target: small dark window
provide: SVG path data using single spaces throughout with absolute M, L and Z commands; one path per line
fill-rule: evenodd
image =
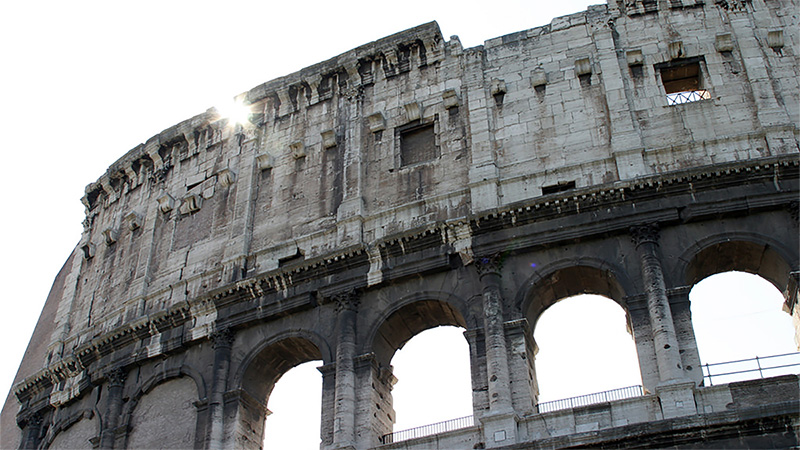
M 430 123 L 409 128 L 400 131 L 401 166 L 405 166 L 432 160 L 436 157 L 436 150 L 434 124 Z
M 545 195 L 568 190 L 573 189 L 577 186 L 575 181 L 569 181 L 567 182 L 559 182 L 558 184 L 547 186 L 542 186 L 542 194 Z
M 689 60 L 677 61 L 655 66 L 660 72 L 661 78 L 667 97 L 668 106 L 710 99 L 710 95 L 708 91 L 703 89 L 699 58 L 693 58 Z

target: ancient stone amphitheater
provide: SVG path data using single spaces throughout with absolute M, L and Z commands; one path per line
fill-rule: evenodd
M 238 98 L 253 111 L 245 123 L 233 123 L 211 110 L 175 125 L 125 154 L 85 190 L 85 233 L 55 280 L 2 416 L 2 448 L 260 448 L 271 388 L 285 371 L 305 361 L 322 360 L 322 448 L 405 449 L 584 447 L 796 447 L 800 407 L 796 375 L 709 386 L 704 382 L 690 315 L 688 292 L 697 281 L 717 272 L 736 270 L 760 274 L 785 294 L 785 309 L 800 323 L 798 296 L 798 113 L 800 109 L 798 4 L 793 0 L 611 0 L 543 26 L 488 40 L 483 46 L 464 49 L 456 37 L 445 39 L 434 22 L 403 31 L 245 92 Z M 533 328 L 541 312 L 561 298 L 582 293 L 605 294 L 624 308 L 637 350 L 643 388 L 637 395 L 549 412 L 539 406 Z M 403 440 L 393 434 L 392 355 L 419 332 L 440 325 L 463 326 L 470 351 L 473 418 L 433 435 Z

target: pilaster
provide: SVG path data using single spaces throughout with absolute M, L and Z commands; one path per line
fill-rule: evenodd
M 355 432 L 356 394 L 355 390 L 356 378 L 354 362 L 356 342 L 356 321 L 359 297 L 355 291 L 350 291 L 336 296 L 332 299 L 336 302 L 337 320 L 337 333 L 335 379 L 335 392 L 333 434 L 333 449 L 347 449 L 355 447 Z
M 230 364 L 232 345 L 236 335 L 228 328 L 224 328 L 213 332 L 209 336 L 211 340 L 214 351 L 214 368 L 210 402 L 208 408 L 210 430 L 208 444 L 208 448 L 216 450 L 224 448 L 223 442 L 224 438 L 224 399 L 227 388 L 227 380 Z
M 107 394 L 107 404 L 103 427 L 100 438 L 100 443 L 99 447 L 102 449 L 113 449 L 116 438 L 118 425 L 122 407 L 123 388 L 127 377 L 127 371 L 121 368 L 115 368 L 106 373 L 105 377 L 108 385 Z

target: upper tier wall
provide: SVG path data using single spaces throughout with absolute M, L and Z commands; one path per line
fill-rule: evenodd
M 254 275 L 361 251 L 369 252 L 381 243 L 443 223 L 513 207 L 547 195 L 571 195 L 575 191 L 694 167 L 798 152 L 798 28 L 795 2 L 702 3 L 632 1 L 553 19 L 552 24 L 486 41 L 484 46 L 464 50 L 456 38 L 446 42 L 433 22 L 379 40 L 298 72 L 264 84 L 239 97 L 252 107 L 251 124 L 231 125 L 211 110 L 168 129 L 123 156 L 95 183 L 87 186 L 85 231 L 67 272 L 45 364 L 115 327 Z M 688 75 L 710 98 L 668 106 L 663 76 L 677 67 L 698 68 Z

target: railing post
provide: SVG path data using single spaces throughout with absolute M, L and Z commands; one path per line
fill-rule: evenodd
M 763 379 L 764 378 L 761 365 L 760 366 L 760 361 L 758 356 L 755 357 L 760 377 L 761 378 Z

